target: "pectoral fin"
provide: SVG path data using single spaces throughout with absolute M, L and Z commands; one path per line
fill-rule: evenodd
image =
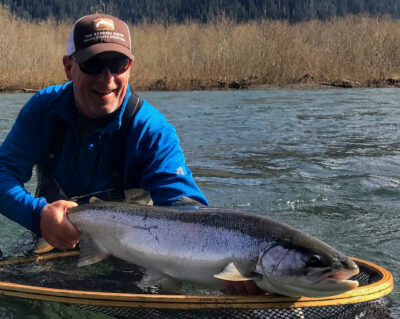
M 80 252 L 80 256 L 78 262 L 78 266 L 84 266 L 96 263 L 106 258 L 112 254 L 108 252 L 92 239 L 92 238 L 85 234 L 81 234 L 80 243 L 79 242 Z
M 45 238 L 40 237 L 37 242 L 35 246 L 34 252 L 37 254 L 42 254 L 50 251 L 54 249 L 54 247 L 52 246 L 43 239 Z
M 242 275 L 233 262 L 230 262 L 225 268 L 222 272 L 215 275 L 213 276 L 216 278 L 223 279 L 221 280 L 236 281 L 243 281 L 252 280 L 253 278 Z

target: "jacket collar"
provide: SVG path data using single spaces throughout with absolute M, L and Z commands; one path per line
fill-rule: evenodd
M 78 111 L 75 104 L 73 86 L 71 81 L 66 83 L 63 87 L 62 92 L 52 103 L 52 109 L 55 115 L 65 119 L 69 122 L 72 126 L 77 128 L 78 124 Z M 111 132 L 117 130 L 121 127 L 122 123 L 122 117 L 129 99 L 130 93 L 130 88 L 128 84 L 127 89 L 122 105 L 115 111 L 116 113 L 112 120 L 101 130 L 104 132 Z

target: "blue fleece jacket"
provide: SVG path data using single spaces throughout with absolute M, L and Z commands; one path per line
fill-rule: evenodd
M 36 93 L 23 107 L 7 137 L 0 147 L 0 213 L 40 235 L 40 217 L 42 209 L 47 203 L 44 197 L 36 198 L 24 189 L 24 184 L 31 178 L 33 166 L 44 159 L 54 116 L 60 116 L 69 123 L 60 157 L 53 174 L 67 196 L 72 197 L 108 189 L 109 156 L 112 133 L 121 126 L 121 118 L 129 98 L 128 92 L 123 103 L 106 127 L 92 131 L 81 140 L 79 134 L 77 110 L 74 102 L 72 82 L 63 85 L 51 86 Z M 171 124 L 167 122 L 164 116 L 145 100 L 133 121 L 128 135 L 125 156 L 124 189 L 139 188 L 149 191 L 155 205 L 170 205 L 182 196 L 190 197 L 204 204 L 208 204 L 206 199 L 195 183 L 185 161 L 175 129 Z

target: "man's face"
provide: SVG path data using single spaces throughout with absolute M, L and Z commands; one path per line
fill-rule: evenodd
M 67 78 L 73 82 L 75 103 L 78 109 L 89 118 L 99 118 L 111 113 L 118 109 L 121 105 L 124 99 L 128 83 L 131 68 L 131 64 L 126 71 L 120 74 L 112 74 L 108 68 L 104 68 L 99 75 L 91 75 L 83 72 L 77 62 L 72 60 L 69 56 L 64 56 L 63 61 Z M 94 57 L 97 59 L 113 59 L 123 56 L 115 52 L 104 52 Z

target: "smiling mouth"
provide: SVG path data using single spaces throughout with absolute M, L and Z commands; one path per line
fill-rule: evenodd
M 116 90 L 98 90 L 95 89 L 92 91 L 98 95 L 105 96 L 107 96 L 113 93 Z

